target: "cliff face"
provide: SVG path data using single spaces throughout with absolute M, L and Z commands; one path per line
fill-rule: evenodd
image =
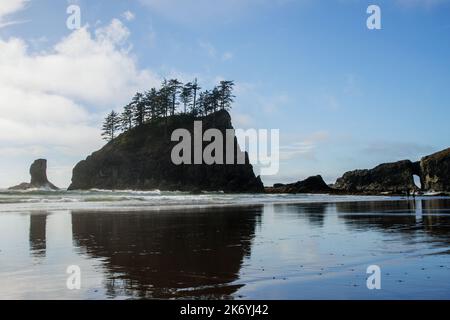
M 447 149 L 429 156 L 423 158 L 420 162 L 420 166 L 422 173 L 422 178 L 423 188 L 429 191 L 446 192 L 450 192 L 450 148 Z
M 194 118 L 187 115 L 179 115 L 153 123 L 146 124 L 132 129 L 116 138 L 101 149 L 76 165 L 73 171 L 72 183 L 68 190 L 85 190 L 95 188 L 117 190 L 132 189 L 137 190 L 194 191 L 257 192 L 263 192 L 264 188 L 260 178 L 255 177 L 252 165 L 248 163 L 248 157 L 245 165 L 238 164 L 228 165 L 217 164 L 211 165 L 202 164 L 196 165 L 190 164 L 174 165 L 171 158 L 172 148 L 179 143 L 171 141 L 171 134 L 176 129 L 187 129 L 194 137 Z M 233 129 L 230 115 L 225 111 L 220 111 L 209 116 L 198 120 L 202 120 L 203 132 L 212 128 L 220 130 L 225 138 L 227 129 Z M 235 161 L 237 157 L 237 152 L 240 152 L 236 139 Z M 204 147 L 210 143 L 204 143 Z
M 342 190 L 347 192 L 364 193 L 380 193 L 384 192 L 398 194 L 402 194 L 408 191 L 417 189 L 414 183 L 413 175 L 420 175 L 417 169 L 418 166 L 414 163 L 408 160 L 392 163 L 382 164 L 370 170 L 357 170 L 345 173 L 343 177 L 339 178 L 334 186 L 335 189 Z

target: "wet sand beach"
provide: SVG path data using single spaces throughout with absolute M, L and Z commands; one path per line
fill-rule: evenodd
M 450 299 L 450 198 L 389 199 L 356 201 L 356 196 L 354 201 L 325 201 L 308 203 L 274 202 L 246 205 L 162 210 L 119 210 L 120 206 L 115 209 L 103 210 L 85 208 L 40 210 L 11 210 L 11 200 L 7 211 L 0 210 L 0 299 L 170 299 L 174 298 L 227 299 Z M 374 264 L 381 268 L 381 290 L 369 290 L 366 285 L 367 267 Z M 66 271 L 70 265 L 80 266 L 81 274 L 81 290 L 69 290 L 65 284 L 69 276 Z

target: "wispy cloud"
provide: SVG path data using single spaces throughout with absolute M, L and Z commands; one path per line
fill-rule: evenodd
M 296 141 L 286 144 L 280 146 L 280 160 L 290 160 L 298 158 L 311 159 L 315 159 L 315 152 L 319 144 L 326 142 L 329 138 L 329 133 L 325 131 L 319 131 L 307 136 L 299 137 Z
M 211 58 L 215 58 L 217 55 L 217 51 L 215 47 L 215 46 L 208 42 L 203 41 L 199 41 L 199 47 Z
M 199 41 L 198 44 L 201 49 L 209 58 L 214 59 L 219 59 L 223 62 L 229 61 L 229 60 L 233 59 L 234 55 L 231 51 L 219 52 L 219 51 L 212 43 L 203 41 Z
M 132 12 L 128 10 L 126 11 L 122 14 L 122 16 L 123 18 L 128 21 L 131 21 L 135 19 L 135 14 Z
M 9 17 L 13 14 L 19 11 L 24 9 L 29 1 L 30 0 L 4 0 L 0 2 L 0 28 L 1 28 L 13 25 L 28 22 L 24 20 L 23 20 L 17 21 L 19 20 L 8 20 Z
M 386 161 L 396 161 L 406 159 L 414 160 L 418 160 L 419 158 L 435 151 L 431 145 L 426 145 L 417 143 L 409 142 L 378 141 L 376 142 L 372 142 L 368 144 L 363 148 L 363 152 L 370 155 L 376 156 L 380 158 L 386 159 Z

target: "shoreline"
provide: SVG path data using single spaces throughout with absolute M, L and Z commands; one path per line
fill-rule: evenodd
M 419 196 L 414 198 L 403 196 L 377 195 L 341 195 L 319 194 L 303 194 L 299 195 L 285 194 L 210 194 L 194 195 L 190 194 L 156 195 L 143 196 L 130 194 L 128 198 L 119 193 L 114 199 L 114 192 L 109 192 L 107 199 L 99 199 L 89 198 L 89 193 L 78 194 L 68 191 L 80 198 L 49 198 L 44 201 L 38 201 L 42 194 L 37 195 L 31 199 L 20 202 L 12 202 L 2 203 L 0 197 L 0 206 L 2 213 L 28 213 L 73 211 L 74 212 L 109 212 L 113 213 L 138 212 L 165 212 L 169 211 L 178 212 L 187 212 L 217 209 L 245 208 L 282 205 L 348 203 L 379 202 L 389 202 L 402 201 L 409 202 L 439 200 L 449 200 L 449 196 Z M 54 192 L 47 192 L 50 196 Z

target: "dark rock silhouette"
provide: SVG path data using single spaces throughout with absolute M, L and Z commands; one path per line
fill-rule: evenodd
M 322 177 L 320 175 L 316 176 L 310 177 L 305 180 L 296 183 L 284 185 L 282 184 L 276 184 L 271 188 L 266 188 L 266 192 L 271 193 L 288 193 L 292 194 L 307 193 L 330 193 L 333 191 L 324 181 Z
M 352 193 L 383 193 L 404 194 L 405 192 L 418 189 L 414 183 L 413 175 L 420 175 L 420 172 L 417 172 L 417 165 L 408 160 L 398 162 L 382 164 L 370 170 L 357 170 L 345 173 L 342 177 L 338 179 L 333 187 L 336 189 Z
M 422 188 L 428 191 L 445 192 L 450 192 L 450 148 L 423 158 L 420 162 L 422 186 Z
M 48 181 L 47 174 L 47 159 L 39 159 L 34 161 L 30 168 L 31 182 L 29 183 L 23 183 L 19 185 L 9 188 L 11 190 L 24 190 L 36 188 L 50 189 L 54 190 L 58 190 L 58 188 L 50 182 Z
M 221 208 L 147 213 L 125 212 L 111 214 L 98 212 L 72 212 L 72 227 L 73 243 L 84 254 L 96 259 L 100 259 L 107 275 L 104 284 L 110 298 L 126 295 L 138 298 L 164 299 L 200 297 L 204 299 L 230 299 L 242 285 L 234 283 L 239 278 L 239 274 L 245 258 L 250 256 L 256 229 L 261 223 L 262 205 L 237 208 Z
M 90 156 L 85 160 L 77 164 L 73 171 L 72 183 L 68 190 L 86 190 L 94 188 L 116 190 L 132 189 L 137 190 L 153 190 L 198 192 L 203 191 L 246 192 L 258 193 L 264 191 L 264 187 L 260 178 L 255 176 L 252 165 L 248 162 L 248 156 L 245 152 L 246 164 L 237 164 L 237 154 L 241 152 L 235 137 L 235 161 L 233 165 L 223 164 L 208 165 L 204 164 L 194 165 L 183 164 L 176 166 L 171 159 L 172 148 L 179 143 L 171 141 L 171 134 L 176 129 L 187 129 L 193 137 L 194 121 L 202 120 L 203 132 L 212 128 L 220 130 L 225 138 L 227 129 L 233 129 L 230 114 L 223 110 L 203 118 L 197 119 L 189 115 L 178 115 L 136 127 L 124 133 Z M 204 143 L 204 147 L 210 143 Z
M 338 179 L 334 185 L 327 186 L 320 176 L 311 177 L 304 181 L 291 184 L 276 184 L 272 187 L 265 188 L 267 193 L 325 193 L 342 195 L 347 194 L 361 195 L 362 194 L 370 194 L 374 195 L 383 194 L 400 195 L 432 191 L 444 194 L 450 193 L 450 148 L 447 149 L 425 157 L 421 161 L 415 162 L 408 160 L 382 164 L 370 170 L 356 170 L 345 173 L 342 177 Z M 421 187 L 416 186 L 414 176 L 420 177 Z
M 46 257 L 46 229 L 47 219 L 48 213 L 42 213 L 30 214 L 30 223 L 29 236 L 30 252 L 31 256 L 36 257 Z

